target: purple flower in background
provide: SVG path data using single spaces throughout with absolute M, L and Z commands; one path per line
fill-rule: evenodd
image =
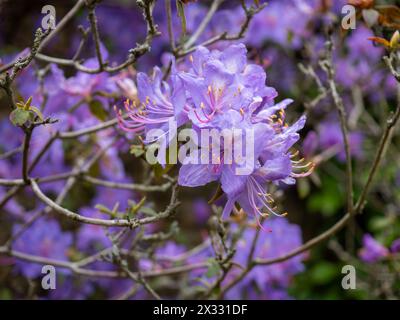
M 250 25 L 246 40 L 250 45 L 258 47 L 262 46 L 267 41 L 273 41 L 284 47 L 298 49 L 302 44 L 302 40 L 308 37 L 312 33 L 309 29 L 309 21 L 317 14 L 319 7 L 319 1 L 287 0 L 274 0 L 269 2 L 267 8 L 255 16 Z
M 91 202 L 92 207 L 85 207 L 80 210 L 80 212 L 83 216 L 106 219 L 108 216 L 94 207 L 99 204 L 111 210 L 112 210 L 118 202 L 118 210 L 122 212 L 129 207 L 127 203 L 129 199 L 134 199 L 135 195 L 132 191 L 124 190 L 119 190 L 102 187 L 96 187 L 96 195 Z M 101 226 L 89 224 L 83 224 L 77 233 L 78 237 L 77 247 L 81 250 L 87 252 L 93 252 L 94 250 L 108 247 L 112 244 L 110 240 L 107 236 L 104 228 Z
M 339 122 L 327 121 L 319 125 L 318 129 L 319 143 L 321 150 L 325 150 L 331 148 L 337 148 L 338 156 L 339 160 L 344 161 L 346 156 L 344 147 L 343 136 Z M 360 159 L 363 155 L 363 150 L 362 146 L 363 144 L 364 138 L 361 132 L 350 132 L 349 137 L 350 152 L 353 158 Z
M 360 250 L 359 252 L 359 256 L 363 261 L 368 263 L 372 263 L 376 262 L 389 255 L 389 250 L 377 241 L 369 234 L 365 234 L 363 237 L 363 246 Z
M 394 240 L 391 245 L 390 250 L 391 252 L 395 253 L 399 253 L 400 251 L 400 238 L 395 240 Z
M 249 295 L 254 298 L 265 299 L 289 298 L 285 293 L 291 282 L 293 276 L 303 271 L 304 267 L 302 261 L 305 255 L 298 255 L 286 261 L 268 266 L 256 267 L 250 272 L 248 276 L 244 279 L 228 293 L 227 299 L 241 299 Z M 297 225 L 289 223 L 286 218 L 272 218 L 266 220 L 263 224 L 264 227 L 270 229 L 272 232 L 260 232 L 256 247 L 254 253 L 254 259 L 272 259 L 287 253 L 302 245 L 302 237 L 301 230 Z M 233 261 L 243 266 L 247 265 L 247 260 L 250 253 L 251 245 L 256 232 L 256 228 L 250 227 L 246 229 L 238 243 L 238 249 Z M 227 280 L 228 283 L 239 272 L 236 268 L 229 276 Z M 255 294 L 258 290 L 261 294 Z
M 316 132 L 312 131 L 310 131 L 305 138 L 303 142 L 303 146 L 302 150 L 305 156 L 309 157 L 314 155 L 314 154 L 318 147 L 318 136 Z
M 95 286 L 94 282 L 89 280 L 86 278 L 78 278 L 63 274 L 64 275 L 58 275 L 57 280 L 57 286 L 56 290 L 50 290 L 48 298 L 54 300 L 62 300 L 66 299 L 79 300 L 89 299 L 88 298 L 95 290 Z
M 72 244 L 72 234 L 68 232 L 63 232 L 60 227 L 57 221 L 42 218 L 38 220 L 29 228 L 14 242 L 13 249 L 22 252 L 47 258 L 59 260 L 68 260 L 68 256 L 67 252 Z M 23 275 L 29 278 L 34 278 L 41 275 L 42 265 L 24 261 L 22 260 L 16 260 L 16 265 Z M 19 226 L 15 226 L 14 233 L 19 231 Z
M 209 204 L 204 199 L 198 198 L 200 199 L 195 199 L 192 206 L 193 208 L 193 212 L 197 221 L 201 223 L 206 223 L 209 218 L 211 214 L 211 209 Z
M 154 261 L 149 259 L 141 259 L 139 263 L 140 263 L 140 270 L 160 270 L 173 267 L 175 263 L 179 260 L 179 256 L 186 251 L 185 246 L 176 243 L 172 241 L 168 241 L 155 251 L 155 256 Z

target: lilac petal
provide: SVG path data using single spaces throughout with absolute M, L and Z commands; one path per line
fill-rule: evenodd
M 261 111 L 257 114 L 257 117 L 260 118 L 265 119 L 269 117 L 277 112 L 282 109 L 286 109 L 288 105 L 289 105 L 294 102 L 293 101 L 292 99 L 286 99 L 271 107 L 266 108 Z
M 223 217 L 221 218 L 227 218 L 232 211 L 234 207 L 235 201 L 236 200 L 232 198 L 228 198 L 228 200 L 224 208 L 221 216 Z
M 388 256 L 389 252 L 389 250 L 377 241 L 369 234 L 365 234 L 363 237 L 363 248 L 360 250 L 359 255 L 362 260 L 368 263 L 373 263 L 378 261 L 384 257 Z
M 206 48 L 202 46 L 201 46 L 197 48 L 197 50 L 193 53 L 192 58 L 192 65 L 194 70 L 199 76 L 203 76 L 203 67 L 205 63 L 209 60 L 210 55 L 210 51 Z
M 230 73 L 234 74 L 242 72 L 246 64 L 247 56 L 247 50 L 244 44 L 238 44 L 236 45 L 232 45 L 225 49 L 222 53 L 220 58 L 226 68 Z
M 182 81 L 184 85 L 196 108 L 200 108 L 203 103 L 206 108 L 210 109 L 210 102 L 209 97 L 207 93 L 208 88 L 203 79 L 195 77 L 187 73 L 181 73 L 179 76 Z
M 197 164 L 185 164 L 180 168 L 178 180 L 178 184 L 182 186 L 193 187 L 202 186 L 208 183 L 217 180 L 219 177 L 219 173 L 212 172 L 211 166 L 207 165 Z
M 292 171 L 292 167 L 289 155 L 283 155 L 271 160 L 267 160 L 264 164 L 262 168 L 258 171 L 262 178 L 267 180 L 274 181 L 284 179 L 290 175 Z
M 234 166 L 230 165 L 225 165 L 222 170 L 221 179 L 221 185 L 223 190 L 228 196 L 229 197 L 235 197 L 242 193 L 245 188 L 247 179 L 247 176 L 240 175 L 236 175 L 234 169 L 235 171 Z
M 219 61 L 211 61 L 205 65 L 204 70 L 204 75 L 207 85 L 211 86 L 211 89 L 215 91 L 222 90 L 226 89 L 233 81 L 235 76 L 228 72 L 227 72 L 223 64 Z

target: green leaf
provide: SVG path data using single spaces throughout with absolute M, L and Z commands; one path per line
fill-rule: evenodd
M 156 216 L 158 213 L 153 209 L 149 207 L 141 207 L 140 212 L 145 215 L 150 216 Z
M 30 110 L 38 116 L 41 121 L 45 120 L 44 119 L 44 118 L 41 112 L 37 107 L 31 106 L 30 105 Z
M 325 176 L 322 179 L 321 187 L 318 191 L 312 192 L 308 198 L 307 206 L 310 211 L 324 214 L 326 216 L 331 216 L 335 214 L 338 210 L 342 208 L 345 200 L 344 197 L 344 193 L 337 182 L 334 178 Z
M 160 164 L 158 163 L 153 166 L 153 171 L 156 178 L 159 179 L 165 174 L 166 174 L 172 169 L 174 165 L 170 164 L 166 164 L 164 167 Z
M 178 16 L 181 18 L 182 32 L 184 36 L 186 33 L 186 19 L 184 10 L 184 6 L 182 2 L 179 0 L 176 1 L 177 12 L 178 10 Z
M 305 198 L 309 195 L 310 191 L 310 183 L 308 179 L 298 179 L 297 182 L 297 187 L 300 198 L 304 199 Z
M 132 145 L 130 148 L 130 153 L 134 155 L 136 157 L 138 157 L 142 156 L 145 152 L 144 148 L 142 147 L 144 146 L 138 145 Z
M 206 277 L 209 278 L 216 276 L 219 272 L 220 270 L 220 266 L 219 264 L 215 259 L 211 258 L 209 259 L 208 260 L 208 269 L 206 273 Z
M 12 111 L 10 115 L 10 121 L 16 126 L 21 126 L 27 122 L 30 118 L 31 115 L 29 111 L 19 108 L 17 108 Z
M 92 114 L 99 119 L 99 120 L 104 121 L 106 120 L 108 115 L 106 111 L 104 109 L 102 103 L 98 100 L 91 100 L 89 103 L 89 108 Z
M 310 270 L 310 276 L 313 282 L 313 283 L 321 285 L 328 283 L 336 278 L 340 272 L 340 271 L 336 265 L 331 263 L 325 262 L 321 262 L 316 265 Z

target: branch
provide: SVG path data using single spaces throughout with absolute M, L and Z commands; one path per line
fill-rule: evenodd
M 90 74 L 97 74 L 103 72 L 112 73 L 120 71 L 135 63 L 141 56 L 150 51 L 150 46 L 154 37 L 158 36 L 160 34 L 153 19 L 152 12 L 154 4 L 154 0 L 137 0 L 137 4 L 143 9 L 143 15 L 147 25 L 147 35 L 144 42 L 136 45 L 136 47 L 129 50 L 129 55 L 127 60 L 116 66 L 111 67 L 103 63 L 100 50 L 100 37 L 98 33 L 97 24 L 94 14 L 92 15 L 89 11 L 89 20 L 91 20 L 92 30 L 96 46 L 96 53 L 99 63 L 101 63 L 98 68 L 90 68 L 86 67 L 76 60 L 75 57 L 72 59 L 65 59 L 53 57 L 42 54 L 39 54 L 35 57 L 39 60 L 50 63 L 53 63 L 64 66 L 69 66 L 73 67 L 78 71 Z
M 47 205 L 55 211 L 55 212 L 68 218 L 82 223 L 89 224 L 98 225 L 108 227 L 128 227 L 132 229 L 137 227 L 141 225 L 152 223 L 162 219 L 166 218 L 171 215 L 179 204 L 176 200 L 176 188 L 173 189 L 173 192 L 171 197 L 171 201 L 167 208 L 162 212 L 159 213 L 155 216 L 142 218 L 143 219 L 115 219 L 109 220 L 93 218 L 86 217 L 73 212 L 59 205 L 45 195 L 43 193 L 39 187 L 35 180 L 31 180 L 31 186 L 33 191 L 38 198 Z
M 29 150 L 30 142 L 32 135 L 33 127 L 32 127 L 24 129 L 25 133 L 25 134 L 23 146 L 23 151 L 22 170 L 22 177 L 25 184 L 29 184 L 30 180 L 28 174 L 28 162 Z
M 181 58 L 194 51 L 200 46 L 208 46 L 215 43 L 219 41 L 231 41 L 238 40 L 244 37 L 245 34 L 254 15 L 258 13 L 264 9 L 267 5 L 267 3 L 264 3 L 256 7 L 252 6 L 248 8 L 243 1 L 242 6 L 246 16 L 245 20 L 241 26 L 239 31 L 233 35 L 228 35 L 227 31 L 213 37 L 213 38 L 209 39 L 198 45 L 195 45 L 191 47 L 184 48 L 184 50 L 179 50 L 175 54 L 175 58 Z
M 172 182 L 167 182 L 161 185 L 150 186 L 144 184 L 122 183 L 109 181 L 96 178 L 90 176 L 84 175 L 82 179 L 94 185 L 102 186 L 110 188 L 136 191 L 147 192 L 155 192 L 159 191 L 164 192 L 167 190 L 172 186 Z
M 70 270 L 76 274 L 91 277 L 118 278 L 126 278 L 127 276 L 124 272 L 112 271 L 101 271 L 88 269 L 79 267 L 78 263 L 71 262 L 37 256 L 15 250 L 11 250 L 7 247 L 3 246 L 0 249 L 0 254 L 3 254 L 14 257 L 21 260 L 44 265 L 52 265 L 56 267 L 65 268 Z M 163 276 L 172 276 L 178 274 L 189 272 L 193 270 L 207 268 L 209 264 L 206 262 L 192 264 L 160 270 L 148 271 L 141 272 L 144 278 L 151 278 Z M 132 274 L 136 275 L 138 274 L 134 273 Z
M 347 119 L 346 113 L 343 101 L 341 97 L 338 92 L 337 86 L 335 80 L 335 70 L 333 64 L 332 54 L 333 50 L 333 43 L 331 39 L 329 39 L 326 44 L 326 50 L 327 48 L 326 57 L 324 60 L 320 61 L 320 65 L 327 75 L 328 79 L 328 83 L 330 90 L 331 95 L 339 114 L 339 116 L 344 144 L 346 156 L 346 177 L 347 185 L 346 183 L 347 197 L 347 208 L 348 212 L 353 213 L 353 182 L 352 163 L 350 147 L 349 138 Z
M 187 40 L 183 47 L 184 51 L 191 47 L 197 40 L 205 30 L 214 15 L 224 0 L 214 0 L 209 10 L 197 29 L 195 33 Z
M 387 148 L 390 144 L 394 129 L 399 120 L 400 116 L 400 103 L 399 101 L 396 110 L 389 117 L 386 122 L 386 127 L 382 135 L 377 151 L 375 155 L 374 160 L 368 175 L 367 181 L 357 202 L 356 209 L 358 211 L 362 211 L 365 201 L 367 195 L 371 187 L 372 182 L 376 175 L 378 169 L 386 152 Z M 393 59 L 397 59 L 394 53 L 391 53 L 389 57 L 384 57 L 384 60 L 395 79 L 400 83 L 400 79 L 399 74 L 395 69 L 393 63 Z

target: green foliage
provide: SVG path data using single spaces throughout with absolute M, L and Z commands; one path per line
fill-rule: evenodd
M 20 126 L 24 125 L 27 121 L 31 119 L 31 113 L 30 111 L 19 108 L 17 108 L 12 111 L 10 115 L 10 121 L 16 126 Z
M 207 260 L 208 264 L 208 268 L 206 273 L 206 277 L 209 278 L 213 277 L 219 274 L 221 268 L 219 264 L 214 258 L 211 258 Z
M 99 100 L 91 100 L 89 103 L 89 108 L 92 114 L 97 118 L 102 121 L 104 121 L 107 119 L 108 115 L 104 108 L 102 104 Z
M 307 204 L 308 209 L 313 212 L 319 212 L 327 216 L 331 216 L 335 214 L 343 205 L 344 201 L 344 191 L 335 179 L 326 175 L 322 177 L 322 181 L 320 189 L 313 192 L 308 199 Z

